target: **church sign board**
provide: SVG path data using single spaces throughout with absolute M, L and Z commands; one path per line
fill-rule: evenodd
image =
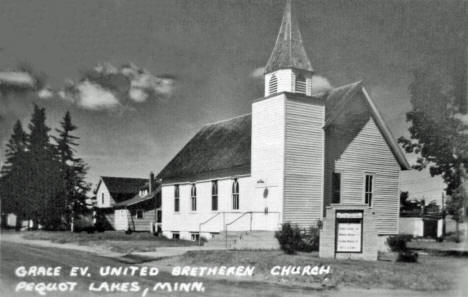
M 335 248 L 336 253 L 362 253 L 363 223 L 363 214 L 362 210 L 337 210 L 336 213 Z

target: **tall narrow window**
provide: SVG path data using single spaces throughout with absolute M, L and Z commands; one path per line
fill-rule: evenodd
M 269 95 L 276 94 L 277 92 L 278 82 L 277 78 L 275 74 L 272 74 L 272 75 L 269 81 Z
M 213 211 L 217 211 L 218 209 L 218 183 L 215 179 L 213 182 L 212 180 L 212 201 L 211 199 L 212 205 L 212 209 Z
M 372 206 L 373 190 L 374 176 L 370 174 L 366 174 L 365 177 L 365 203 L 369 205 L 370 206 Z
M 233 209 L 235 210 L 238 210 L 239 208 L 239 184 L 237 179 L 236 178 L 233 182 L 232 189 Z
M 300 74 L 296 76 L 295 90 L 297 94 L 298 93 L 306 94 L 306 81 L 305 77 L 301 74 Z
M 334 172 L 332 176 L 332 203 L 340 203 L 341 197 L 341 175 L 342 174 Z
M 104 193 L 102 193 L 101 196 L 101 202 L 103 206 L 105 201 L 104 198 Z
M 191 209 L 192 211 L 196 211 L 197 209 L 197 192 L 196 185 L 194 184 L 192 184 L 191 193 Z
M 180 198 L 179 185 L 175 185 L 174 192 L 174 210 L 175 212 L 179 212 L 180 208 Z

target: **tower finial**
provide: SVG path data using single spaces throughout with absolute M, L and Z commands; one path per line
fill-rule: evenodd
M 302 38 L 297 21 L 293 18 L 291 0 L 286 0 L 286 5 L 284 11 L 281 25 L 274 48 L 265 68 L 265 73 L 269 73 L 280 69 L 289 68 L 295 68 L 309 71 L 313 71 L 310 61 L 303 45 Z

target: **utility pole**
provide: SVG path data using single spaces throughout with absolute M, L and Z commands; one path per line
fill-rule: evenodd
M 445 238 L 446 230 L 446 214 L 445 199 L 445 195 L 443 191 L 442 193 L 442 212 L 441 210 L 442 216 L 442 240 L 446 239 Z

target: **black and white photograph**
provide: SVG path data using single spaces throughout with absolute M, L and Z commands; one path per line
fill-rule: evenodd
M 0 0 L 0 296 L 123 296 L 134 297 L 171 296 L 196 296 L 439 297 L 468 297 L 468 0 L 74 0 Z

